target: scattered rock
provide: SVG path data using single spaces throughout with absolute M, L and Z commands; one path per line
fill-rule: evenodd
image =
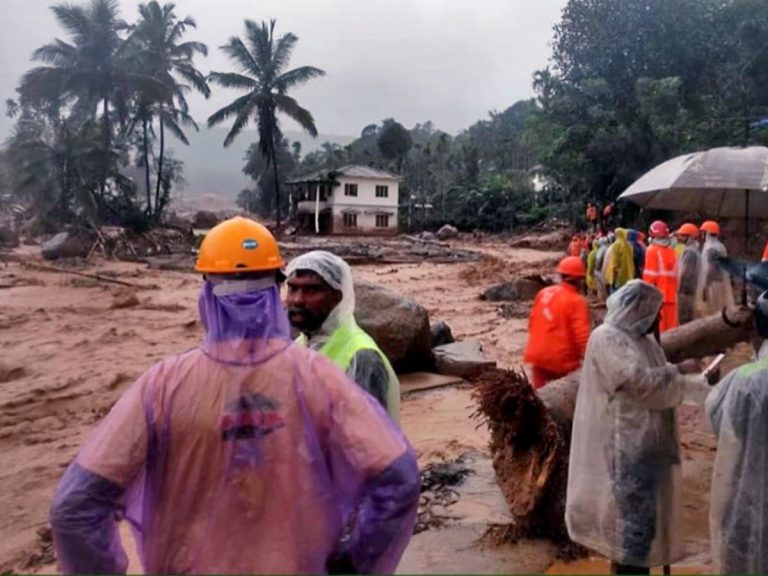
M 61 232 L 46 242 L 42 246 L 42 254 L 45 259 L 50 260 L 56 260 L 60 258 L 65 258 L 86 257 L 90 251 L 90 247 L 89 243 L 82 239 L 67 232 Z
M 201 229 L 205 230 L 215 227 L 219 222 L 219 218 L 214 212 L 202 210 L 196 213 L 192 222 L 192 226 L 197 229 Z
M 436 234 L 431 232 L 425 231 L 417 235 L 417 237 L 423 240 L 429 241 L 433 241 L 437 240 L 437 238 Z
M 15 248 L 19 246 L 20 242 L 19 236 L 18 232 L 9 226 L 0 226 L 0 246 L 8 248 Z
M 137 295 L 133 292 L 122 292 L 115 295 L 109 309 L 125 309 L 135 307 L 141 305 Z
M 445 322 L 441 321 L 431 326 L 432 348 L 443 345 L 455 342 L 455 339 L 449 326 Z
M 458 237 L 459 234 L 458 229 L 453 226 L 446 224 L 435 234 L 439 240 L 446 240 Z
M 355 283 L 356 309 L 355 315 L 358 323 L 379 345 L 397 371 L 415 371 L 429 369 L 432 364 L 431 347 L 431 335 L 428 314 L 424 308 L 411 300 L 376 285 L 360 281 Z
M 544 251 L 561 251 L 565 252 L 572 235 L 568 229 L 562 229 L 546 233 L 530 234 L 514 239 L 509 243 L 510 247 L 517 248 L 526 248 Z
M 457 342 L 436 347 L 433 351 L 436 372 L 440 374 L 468 378 L 473 378 L 487 369 L 496 367 L 496 362 L 487 358 L 483 353 L 481 343 L 472 339 L 467 341 Z
M 481 299 L 493 302 L 504 301 L 527 300 L 532 300 L 541 289 L 551 284 L 551 283 L 540 276 L 527 276 L 512 281 L 492 286 L 482 294 Z

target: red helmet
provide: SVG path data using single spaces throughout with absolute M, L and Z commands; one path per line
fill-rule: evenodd
M 662 238 L 669 237 L 670 233 L 668 225 L 664 221 L 657 220 L 652 223 L 649 230 L 651 238 Z
M 586 277 L 586 269 L 583 261 L 581 258 L 574 256 L 568 256 L 561 260 L 556 269 L 557 273 L 566 276 L 581 278 Z

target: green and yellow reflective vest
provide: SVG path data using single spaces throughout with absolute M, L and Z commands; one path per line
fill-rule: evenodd
M 388 383 L 385 408 L 392 419 L 399 424 L 400 418 L 400 390 L 399 381 L 391 365 L 386 356 L 380 349 L 372 338 L 353 321 L 344 323 L 333 333 L 325 344 L 319 349 L 319 353 L 328 358 L 343 371 L 347 372 L 356 354 L 362 350 L 374 350 L 379 356 L 388 372 Z M 307 346 L 307 338 L 302 334 L 296 340 L 297 344 Z

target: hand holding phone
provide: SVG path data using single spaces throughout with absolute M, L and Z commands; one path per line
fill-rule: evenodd
M 726 355 L 723 353 L 721 353 L 708 365 L 702 374 L 706 377 L 710 385 L 714 385 L 720 378 L 720 371 L 719 367 Z

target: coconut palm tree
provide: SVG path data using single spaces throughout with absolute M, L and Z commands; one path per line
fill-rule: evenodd
M 208 98 L 211 92 L 204 75 L 194 66 L 194 57 L 198 55 L 207 56 L 208 50 L 206 45 L 198 42 L 180 42 L 188 28 L 196 28 L 196 21 L 189 16 L 179 20 L 175 13 L 174 3 L 161 4 L 155 0 L 139 5 L 140 20 L 133 30 L 128 42 L 135 57 L 132 61 L 139 71 L 150 76 L 162 84 L 166 90 L 159 94 L 154 91 L 140 94 L 137 117 L 142 122 L 143 160 L 145 171 L 147 214 L 158 218 L 162 210 L 161 197 L 165 152 L 165 132 L 166 128 L 186 146 L 189 142 L 181 126 L 188 126 L 197 131 L 198 127 L 190 115 L 186 94 L 193 89 Z M 154 212 L 150 184 L 150 133 L 155 117 L 159 122 L 159 153 L 157 159 L 157 180 L 155 188 Z
M 294 119 L 309 135 L 316 136 L 317 131 L 312 114 L 286 93 L 290 90 L 312 79 L 324 76 L 325 72 L 315 67 L 305 66 L 287 70 L 293 49 L 298 39 L 293 33 L 287 33 L 276 39 L 274 32 L 276 21 L 257 23 L 251 20 L 245 20 L 245 42 L 239 37 L 231 37 L 222 49 L 237 67 L 239 72 L 211 72 L 209 80 L 223 87 L 243 90 L 247 92 L 212 115 L 208 120 L 208 126 L 212 127 L 234 117 L 234 122 L 224 142 L 225 147 L 229 146 L 241 131 L 252 121 L 256 121 L 259 137 L 259 148 L 262 155 L 273 168 L 277 211 L 277 228 L 280 229 L 280 196 L 278 172 L 277 147 L 283 142 L 276 115 L 279 111 Z
M 58 22 L 71 37 L 71 44 L 59 39 L 36 50 L 32 59 L 46 64 L 29 71 L 23 76 L 20 87 L 21 99 L 28 102 L 45 101 L 57 102 L 71 108 L 70 117 L 76 121 L 85 122 L 97 116 L 98 106 L 102 107 L 102 167 L 99 186 L 99 199 L 103 202 L 111 162 L 112 130 L 109 106 L 114 108 L 119 122 L 124 123 L 127 117 L 126 94 L 136 89 L 148 90 L 159 89 L 158 84 L 144 75 L 126 71 L 123 40 L 120 33 L 128 27 L 119 17 L 117 0 L 91 0 L 85 5 L 60 4 L 51 8 Z

